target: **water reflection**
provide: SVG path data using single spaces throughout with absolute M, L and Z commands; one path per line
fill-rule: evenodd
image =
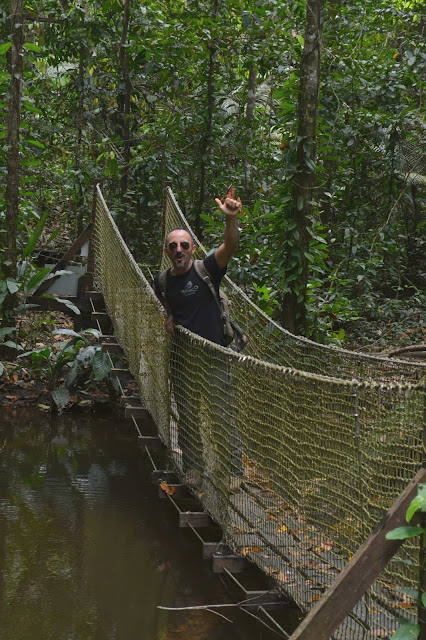
M 101 416 L 85 415 L 50 418 L 31 410 L 3 412 L 0 428 L 0 640 L 189 640 L 213 640 L 260 639 L 274 637 L 252 621 L 235 619 L 235 625 L 207 612 L 172 613 L 158 611 L 157 605 L 177 606 L 229 601 L 220 581 L 200 559 L 200 553 L 192 536 L 176 527 L 176 515 L 166 501 L 160 501 L 150 479 L 150 467 L 146 458 L 137 447 L 133 429 L 118 416 Z

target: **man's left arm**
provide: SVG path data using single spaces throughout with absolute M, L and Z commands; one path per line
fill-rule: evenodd
M 237 217 L 241 209 L 241 202 L 228 197 L 222 203 L 220 199 L 216 197 L 215 201 L 226 217 L 226 222 L 223 241 L 216 251 L 215 256 L 218 266 L 222 269 L 226 268 L 230 260 L 238 245 L 239 236 L 238 221 Z

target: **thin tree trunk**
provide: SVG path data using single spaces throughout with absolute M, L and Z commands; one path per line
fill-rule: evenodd
M 77 119 L 77 141 L 75 157 L 78 179 L 79 195 L 77 205 L 77 237 L 82 233 L 84 224 L 84 194 L 81 173 L 82 175 L 82 165 L 81 160 L 83 156 L 81 147 L 82 145 L 84 122 L 84 99 L 85 89 L 84 85 L 85 69 L 85 55 L 86 51 L 85 47 L 80 47 L 79 64 L 78 89 L 79 101 Z
M 282 325 L 293 333 L 303 333 L 306 326 L 306 297 L 308 277 L 308 261 L 306 254 L 309 248 L 310 235 L 309 231 L 313 209 L 312 203 L 315 185 L 315 175 L 314 164 L 316 157 L 316 136 L 320 78 L 323 24 L 324 0 L 307 0 L 307 5 L 304 47 L 300 67 L 300 82 L 298 106 L 298 128 L 297 171 L 293 179 L 292 208 L 297 227 L 298 235 L 297 245 L 299 256 L 298 265 L 287 276 L 298 275 L 291 285 L 291 290 L 285 295 L 282 310 Z
M 210 157 L 211 150 L 213 119 L 213 115 L 215 106 L 214 85 L 214 79 L 216 64 L 216 46 L 213 42 L 209 44 L 209 61 L 207 81 L 207 118 L 205 126 L 205 131 L 200 143 L 200 184 L 199 201 L 197 215 L 195 222 L 195 232 L 198 238 L 202 240 L 201 218 L 199 216 L 203 209 L 205 198 L 206 184 L 206 173 Z M 212 19 L 217 18 L 218 8 L 218 0 L 214 0 Z
M 252 145 L 254 121 L 255 114 L 256 98 L 257 74 L 257 69 L 254 61 L 252 61 L 249 70 L 248 87 L 246 111 L 246 151 L 245 174 L 245 189 L 247 193 L 249 191 L 251 150 Z
M 130 0 L 123 0 L 124 8 L 123 23 L 120 47 L 120 52 L 119 56 L 122 75 L 122 82 L 124 90 L 122 113 L 122 135 L 124 148 L 123 161 L 123 165 L 121 177 L 121 186 L 120 191 L 121 199 L 123 200 L 128 189 L 128 178 L 130 166 L 131 145 L 130 138 L 130 113 L 132 86 L 128 67 L 127 48 L 127 42 L 130 19 Z
M 12 45 L 10 51 L 10 94 L 8 114 L 8 142 L 7 165 L 6 194 L 6 244 L 4 270 L 6 276 L 15 278 L 16 274 L 17 252 L 17 224 L 19 208 L 20 167 L 19 156 L 19 139 L 21 108 L 22 80 L 22 57 L 21 53 L 23 34 L 23 13 L 21 0 L 11 0 L 11 36 Z

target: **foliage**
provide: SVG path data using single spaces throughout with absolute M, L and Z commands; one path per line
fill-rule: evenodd
M 29 357 L 31 366 L 35 368 L 40 376 L 47 384 L 50 391 L 54 405 L 59 409 L 63 409 L 71 399 L 71 391 L 87 382 L 90 376 L 99 381 L 106 379 L 111 369 L 111 363 L 108 354 L 102 351 L 100 345 L 93 345 L 88 337 L 99 338 L 99 332 L 95 329 L 86 329 L 78 332 L 68 329 L 62 329 L 55 332 L 72 337 L 66 342 L 62 343 L 58 349 L 51 346 L 47 346 L 22 353 L 19 358 Z
M 211 0 L 132 3 L 128 31 L 123 33 L 124 4 L 108 0 L 103 2 L 61 3 L 44 0 L 26 5 L 21 153 L 22 190 L 18 226 L 18 250 L 24 261 L 51 242 L 60 225 L 69 224 L 76 233 L 88 222 L 93 178 L 102 176 L 104 192 L 123 233 L 138 261 L 157 265 L 160 253 L 161 206 L 163 182 L 169 177 L 182 209 L 204 243 L 212 248 L 220 237 L 221 221 L 214 213 L 214 197 L 225 193 L 232 181 L 249 212 L 242 220 L 241 249 L 234 268 L 239 283 L 278 321 L 284 296 L 290 288 L 297 292 L 297 233 L 290 209 L 291 188 L 295 178 L 298 79 L 303 43 L 305 1 L 291 0 L 287 3 L 228 0 L 219 4 Z M 418 176 L 425 175 L 422 146 L 426 124 L 422 113 L 425 60 L 421 1 L 358 0 L 326 4 L 316 164 L 317 187 L 310 228 L 307 334 L 320 341 L 343 341 L 372 319 L 375 309 L 382 308 L 395 319 L 396 305 L 419 304 L 423 312 L 426 277 L 424 219 L 426 192 Z M 8 94 L 8 30 L 6 10 L 0 10 L 0 110 L 6 114 Z M 256 75 L 255 116 L 251 122 L 247 112 L 250 68 Z M 127 81 L 130 85 L 129 112 L 125 111 Z M 0 192 L 0 218 L 4 217 L 4 198 Z M 0 136 L 6 137 L 5 125 L 0 125 Z
M 419 567 L 419 585 L 424 569 L 424 562 L 426 550 L 426 528 L 420 524 L 415 526 L 406 526 L 398 527 L 390 531 L 386 535 L 386 539 L 391 540 L 404 540 L 421 535 L 422 537 L 422 563 Z M 408 524 L 418 512 L 426 513 L 426 485 L 419 485 L 417 495 L 411 502 L 407 510 L 406 518 Z M 396 631 L 392 636 L 392 640 L 413 640 L 419 636 L 420 630 L 420 626 L 404 620 Z M 417 600 L 419 607 L 426 608 L 426 592 L 418 591 L 411 595 Z

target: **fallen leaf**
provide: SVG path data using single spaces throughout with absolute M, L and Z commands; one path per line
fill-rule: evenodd
M 176 487 L 171 487 L 165 482 L 161 482 L 160 485 L 160 487 L 167 495 L 172 496 L 174 495 L 176 491 Z
M 285 525 L 283 525 L 277 529 L 277 532 L 280 533 L 288 531 L 288 527 Z

